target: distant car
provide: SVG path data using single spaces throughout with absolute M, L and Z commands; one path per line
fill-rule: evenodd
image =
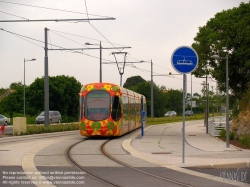
M 168 111 L 167 114 L 166 112 L 164 116 L 166 117 L 177 116 L 177 113 L 174 111 Z
M 3 126 L 7 126 L 10 122 L 10 119 L 1 114 L 0 115 L 0 127 L 3 123 L 5 125 Z
M 226 112 L 226 108 L 224 107 L 222 107 L 221 110 L 222 112 Z
M 61 119 L 61 115 L 59 111 L 49 111 L 49 121 L 50 125 L 52 123 L 61 123 L 62 117 Z M 43 111 L 40 115 L 36 117 L 36 123 L 39 124 L 44 124 L 45 120 L 45 112 Z
M 194 111 L 188 110 L 186 111 L 185 112 L 185 116 L 193 116 L 194 115 L 193 112 Z

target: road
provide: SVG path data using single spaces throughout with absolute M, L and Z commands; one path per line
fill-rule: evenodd
M 164 181 L 142 173 L 137 172 L 116 163 L 106 158 L 101 154 L 99 144 L 107 139 L 106 138 L 92 139 L 82 142 L 87 137 L 81 137 L 78 130 L 65 132 L 14 137 L 5 137 L 0 139 L 0 180 L 1 186 L 37 186 L 41 185 L 52 186 L 110 186 L 95 178 L 76 167 L 67 159 L 66 152 L 71 146 L 79 142 L 81 142 L 72 148 L 71 153 L 76 161 L 85 168 L 93 172 L 97 175 L 109 180 L 120 186 L 136 187 L 145 186 L 184 186 L 187 184 L 190 186 L 237 186 L 237 183 L 227 184 L 204 178 L 198 177 L 159 166 L 134 157 L 127 152 L 122 147 L 122 142 L 131 136 L 131 133 L 114 139 L 107 144 L 106 150 L 113 156 L 122 161 L 146 172 L 165 177 L 175 181 L 179 181 L 185 185 L 178 184 Z M 218 169 L 210 169 L 209 173 L 216 176 L 218 173 Z M 207 172 L 197 170 L 196 168 L 190 168 L 199 172 Z

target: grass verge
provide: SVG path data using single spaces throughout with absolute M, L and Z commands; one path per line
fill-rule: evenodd
M 148 125 L 153 125 L 162 124 L 169 123 L 178 122 L 182 121 L 182 116 L 173 116 L 171 117 L 152 118 L 147 118 L 146 123 Z M 185 116 L 185 121 L 195 120 L 199 120 L 204 119 L 204 115 L 202 114 L 198 115 L 190 116 Z

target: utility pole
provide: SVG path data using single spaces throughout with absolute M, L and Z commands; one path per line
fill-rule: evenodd
M 100 43 L 100 83 L 102 83 L 102 49 L 101 40 Z
M 191 114 L 192 112 L 192 73 L 191 75 Z
M 153 89 L 153 67 L 152 58 L 151 61 L 151 118 L 154 118 L 154 104 Z
M 206 76 L 206 134 L 208 131 L 208 93 L 207 80 L 207 74 Z
M 44 80 L 44 102 L 45 122 L 44 126 L 48 126 L 49 122 L 49 89 L 48 70 L 48 59 L 47 34 L 48 29 L 46 27 L 45 30 L 45 46 L 44 51 L 45 49 L 44 67 L 44 75 L 45 73 Z M 79 19 L 51 19 L 33 20 L 28 19 L 24 20 L 0 20 L 0 22 L 36 22 L 53 21 L 57 22 L 72 21 L 84 21 L 88 22 L 91 20 L 115 20 L 115 18 L 111 18 L 113 17 L 109 18 L 97 18 Z M 100 62 L 101 64 L 101 61 Z
M 47 37 L 47 33 L 48 29 L 46 27 L 45 30 L 45 49 L 44 47 L 45 52 L 44 67 L 44 76 L 45 74 L 44 79 L 44 100 L 45 116 L 45 124 L 43 125 L 48 126 L 49 124 L 49 86 L 48 69 L 48 51 L 47 42 L 48 44 Z

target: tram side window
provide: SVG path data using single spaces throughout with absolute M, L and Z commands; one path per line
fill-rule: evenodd
M 123 96 L 122 99 L 123 97 L 123 118 L 126 120 L 128 120 L 128 100 L 127 96 Z
M 121 108 L 119 100 L 119 97 L 118 96 L 114 96 L 113 99 L 112 108 L 112 112 L 111 117 L 112 115 L 113 120 L 118 121 L 121 117 Z

